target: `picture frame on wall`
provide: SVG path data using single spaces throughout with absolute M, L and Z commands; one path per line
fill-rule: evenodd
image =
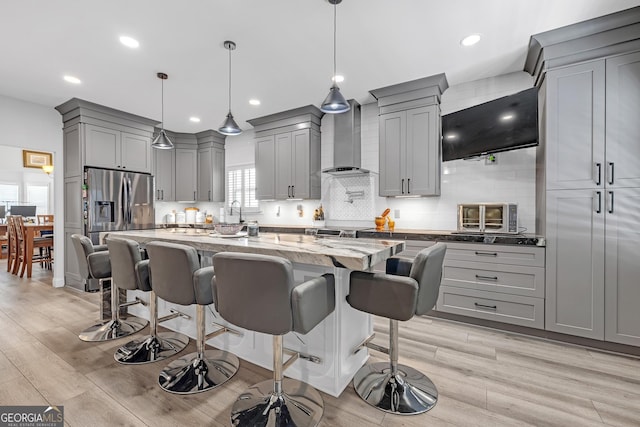
M 52 153 L 44 152 L 40 152 L 27 150 L 23 150 L 23 167 L 28 168 L 35 168 L 40 169 L 44 166 L 48 166 L 52 165 Z

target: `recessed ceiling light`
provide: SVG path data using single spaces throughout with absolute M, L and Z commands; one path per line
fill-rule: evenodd
M 501 122 L 502 121 L 508 121 L 513 119 L 514 117 L 514 115 L 512 114 L 506 114 L 500 117 Z
M 462 39 L 460 43 L 462 46 L 466 46 L 466 47 L 474 45 L 479 42 L 481 38 L 480 34 L 472 34 Z
M 256 99 L 250 99 L 249 101 L 250 105 L 257 106 L 261 104 L 260 100 Z
M 133 48 L 138 48 L 139 46 L 139 42 L 135 39 L 131 37 L 127 36 L 121 36 L 119 39 L 122 44 L 128 47 Z
M 198 123 L 202 120 L 201 119 L 197 117 L 190 117 L 189 119 L 191 122 Z
M 332 81 L 337 82 L 335 83 L 340 83 L 344 81 L 344 76 L 340 75 L 335 75 L 332 79 Z
M 63 77 L 65 81 L 66 81 L 73 84 L 80 84 L 82 83 L 81 80 L 76 77 L 70 75 L 66 75 Z

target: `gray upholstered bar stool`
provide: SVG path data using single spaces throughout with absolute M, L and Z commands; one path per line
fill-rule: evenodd
M 224 327 L 205 336 L 205 318 L 204 307 L 213 303 L 211 284 L 213 273 L 213 267 L 200 268 L 197 251 L 191 246 L 162 242 L 150 242 L 146 246 L 149 257 L 149 263 L 152 287 L 157 296 L 168 302 L 183 305 L 196 305 L 197 351 L 184 356 L 170 363 L 159 375 L 159 384 L 165 391 L 181 394 L 192 394 L 212 389 L 224 383 L 238 371 L 239 361 L 235 355 L 221 350 L 205 350 L 206 340 L 221 333 L 234 332 Z
M 367 346 L 388 353 L 391 361 L 365 365 L 354 375 L 354 387 L 358 395 L 369 404 L 389 413 L 406 415 L 417 414 L 428 411 L 436 404 L 438 394 L 435 386 L 428 377 L 411 367 L 398 364 L 398 321 L 407 321 L 415 315 L 424 315 L 434 307 L 438 296 L 446 245 L 442 243 L 438 243 L 420 251 L 412 262 L 398 258 L 392 258 L 387 261 L 387 274 L 383 274 L 353 271 L 350 276 L 350 288 L 347 300 L 353 308 L 375 315 L 390 318 L 390 347 L 386 349 L 370 343 L 373 336 L 368 338 L 359 348 Z
M 126 320 L 119 319 L 119 312 L 121 307 L 139 303 L 140 301 L 120 305 L 118 287 L 112 279 L 111 284 L 111 320 L 97 324 L 83 331 L 79 336 L 80 340 L 92 342 L 112 340 L 127 336 L 137 332 L 144 328 L 148 322 L 146 320 L 133 317 Z M 99 247 L 100 251 L 96 252 L 91 240 L 85 236 L 75 234 L 70 237 L 77 255 L 81 273 L 85 279 L 92 278 L 100 279 L 102 281 L 112 276 L 110 257 L 109 251 L 105 246 Z M 82 262 L 84 258 L 87 262 Z
M 290 332 L 307 334 L 335 309 L 335 292 L 334 275 L 327 274 L 296 285 L 294 280 L 292 263 L 284 258 L 264 255 L 223 252 L 214 255 L 213 260 L 215 274 L 212 283 L 216 308 L 224 319 L 240 327 L 257 332 L 273 335 L 274 378 L 254 385 L 239 396 L 232 408 L 231 421 L 233 426 L 316 426 L 321 419 L 324 405 L 321 395 L 309 385 L 293 379 L 283 379 L 283 371 L 301 355 L 295 353 L 283 364 L 283 335 Z
M 157 323 L 183 315 L 179 312 L 175 312 L 158 320 L 157 297 L 150 284 L 148 260 L 143 260 L 143 254 L 137 242 L 128 239 L 108 238 L 106 241 L 110 256 L 112 272 L 112 279 L 119 289 L 138 290 L 145 292 L 150 292 L 149 303 L 150 335 L 130 341 L 118 349 L 114 356 L 116 361 L 125 364 L 140 364 L 158 361 L 173 356 L 185 348 L 189 341 L 188 335 L 172 332 L 157 332 Z

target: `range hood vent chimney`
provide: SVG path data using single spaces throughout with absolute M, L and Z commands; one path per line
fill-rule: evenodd
M 351 108 L 348 112 L 331 115 L 334 125 L 334 133 L 333 142 L 334 158 L 333 167 L 325 169 L 321 172 L 338 176 L 359 175 L 368 174 L 369 171 L 361 168 L 361 106 L 354 100 L 348 100 Z

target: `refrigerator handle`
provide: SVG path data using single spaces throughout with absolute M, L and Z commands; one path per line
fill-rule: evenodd
M 126 183 L 124 179 L 122 179 L 121 184 L 121 189 L 120 187 L 121 193 L 121 210 L 124 223 L 126 224 L 127 220 L 127 208 L 126 210 L 127 203 L 127 192 Z
M 133 191 L 132 186 L 132 181 L 130 177 L 127 177 L 128 191 L 128 224 L 131 225 L 132 221 L 132 217 L 133 199 L 132 195 Z

